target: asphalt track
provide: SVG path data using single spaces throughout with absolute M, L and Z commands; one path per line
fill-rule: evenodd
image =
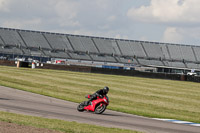
M 0 86 L 0 110 L 3 111 L 16 113 L 42 117 L 60 119 L 68 121 L 75 121 L 81 123 L 85 123 L 102 126 L 128 129 L 140 131 L 148 133 L 200 133 L 200 127 L 198 127 L 187 125 L 173 123 L 169 122 L 161 121 L 143 117 L 127 114 L 109 110 L 106 110 L 103 114 L 99 115 L 88 112 L 77 112 L 76 108 L 78 104 L 76 103 L 61 100 L 49 97 L 44 96 L 23 91 L 6 87 Z

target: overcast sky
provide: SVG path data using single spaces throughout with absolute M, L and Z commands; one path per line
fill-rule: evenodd
M 196 45 L 200 45 L 200 0 L 0 0 L 0 27 L 15 28 L 55 32 L 70 34 L 84 35 L 105 37 L 127 39 L 134 40 L 151 41 L 183 44 Z

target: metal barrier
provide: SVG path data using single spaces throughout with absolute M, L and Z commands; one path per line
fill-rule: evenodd
M 46 69 L 64 70 L 73 71 L 81 72 L 96 73 L 106 74 L 119 75 L 130 76 L 143 77 L 150 78 L 163 79 L 178 80 L 183 81 L 200 82 L 200 77 L 198 76 L 183 75 L 177 74 L 158 73 L 148 72 L 142 72 L 134 70 L 118 69 L 103 68 L 93 67 L 84 66 L 68 65 L 64 65 L 46 64 L 41 65 L 35 67 L 37 68 Z M 15 64 L 15 61 L 4 60 L 0 60 L 0 65 L 11 66 L 17 66 L 17 64 Z M 27 64 L 26 65 L 27 67 Z

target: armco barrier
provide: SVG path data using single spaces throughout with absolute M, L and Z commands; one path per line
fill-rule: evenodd
M 43 64 L 43 66 L 37 66 L 36 68 L 48 69 L 61 70 L 75 71 L 80 72 L 91 72 L 91 67 L 83 66 L 69 65 L 62 65 L 48 64 Z
M 4 60 L 0 60 L 0 65 L 9 66 L 16 66 L 15 61 Z
M 102 68 L 92 67 L 84 66 L 68 65 L 64 65 L 46 64 L 41 65 L 35 67 L 37 68 L 46 69 L 64 70 L 73 71 L 82 72 L 95 73 L 108 74 L 119 75 L 130 76 L 145 77 L 150 78 L 165 79 L 178 80 L 187 81 L 196 82 L 200 82 L 200 77 L 198 76 L 181 75 L 177 74 L 172 74 L 160 73 L 142 72 L 133 70 L 117 69 Z M 0 65 L 11 66 L 17 66 L 17 64 L 15 64 L 15 61 L 1 60 L 0 61 Z
M 186 77 L 186 81 L 196 82 L 200 82 L 200 76 L 191 76 L 187 75 Z
M 159 73 L 143 72 L 132 70 L 115 69 L 97 68 L 93 67 L 92 67 L 91 70 L 92 73 L 96 73 L 109 74 L 119 75 L 130 76 L 145 77 L 150 78 L 167 79 L 176 80 L 180 80 L 184 78 L 180 76 L 183 76 L 178 74 L 173 74 Z

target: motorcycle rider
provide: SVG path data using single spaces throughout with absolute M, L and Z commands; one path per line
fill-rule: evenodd
M 102 97 L 106 95 L 107 95 L 108 91 L 109 93 L 109 89 L 106 85 L 104 88 L 97 91 L 93 94 L 92 94 L 87 102 L 87 104 L 88 106 L 90 102 L 98 98 L 97 97 L 97 96 Z

